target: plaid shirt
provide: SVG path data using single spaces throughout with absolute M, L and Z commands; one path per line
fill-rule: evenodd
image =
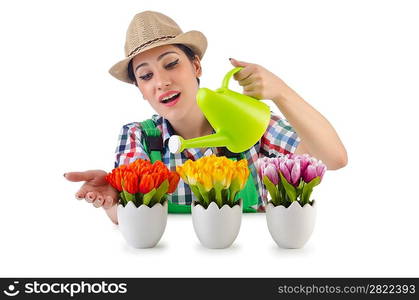
M 252 147 L 243 153 L 246 158 L 259 195 L 258 200 L 258 207 L 253 207 L 259 211 L 264 211 L 264 201 L 266 201 L 266 192 L 262 183 L 258 176 L 255 163 L 259 157 L 275 157 L 290 153 L 294 153 L 300 141 L 295 131 L 286 120 L 271 112 L 271 118 L 267 129 L 261 139 Z M 153 115 L 152 119 L 155 123 L 157 128 L 162 132 L 163 144 L 162 159 L 164 164 L 172 171 L 176 171 L 176 166 L 181 165 L 189 159 L 194 161 L 204 156 L 208 156 L 212 154 L 218 155 L 220 152 L 218 148 L 189 148 L 177 154 L 170 153 L 168 146 L 168 140 L 175 133 L 169 122 L 161 116 Z M 133 122 L 123 126 L 120 132 L 116 154 L 115 168 L 121 165 L 131 163 L 138 159 L 143 159 L 150 160 L 149 156 L 144 150 L 142 144 L 142 135 L 139 122 Z M 174 194 L 167 196 L 173 203 L 190 205 L 194 196 L 189 187 L 181 178 L 178 187 Z

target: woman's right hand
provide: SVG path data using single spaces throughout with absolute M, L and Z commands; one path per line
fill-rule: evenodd
M 68 181 L 76 182 L 85 181 L 84 183 L 75 195 L 76 199 L 80 200 L 84 198 L 87 202 L 92 203 L 94 207 L 102 207 L 105 209 L 109 209 L 118 202 L 118 191 L 109 184 L 105 179 L 107 172 L 100 170 L 90 170 L 83 172 L 73 172 L 65 173 L 64 176 Z

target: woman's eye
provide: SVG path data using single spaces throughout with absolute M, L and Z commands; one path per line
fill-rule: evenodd
M 151 79 L 152 75 L 152 73 L 148 73 L 146 74 L 138 77 L 142 80 L 147 80 Z
M 170 69 L 174 67 L 178 64 L 179 60 L 180 59 L 176 59 L 176 60 L 166 65 L 165 66 L 166 69 Z M 141 80 L 145 80 L 146 81 L 151 79 L 153 75 L 153 73 L 149 72 L 151 73 L 144 74 L 146 75 L 139 76 L 139 77 Z
M 178 64 L 179 60 L 180 59 L 176 59 L 176 60 L 166 65 L 165 68 L 171 68 Z

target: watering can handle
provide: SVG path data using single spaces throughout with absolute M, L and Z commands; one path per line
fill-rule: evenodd
M 236 73 L 240 71 L 244 67 L 235 67 L 226 74 L 224 78 L 222 83 L 222 87 L 220 88 L 228 89 L 229 81 L 232 76 Z

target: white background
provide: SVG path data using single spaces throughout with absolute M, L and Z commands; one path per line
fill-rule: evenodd
M 419 276 L 418 243 L 419 215 L 417 142 L 418 88 L 419 71 L 418 6 L 414 1 L 194 1 L 2 1 L 0 5 L 0 107 L 1 137 L 0 276 L 153 276 L 257 276 Z M 228 57 L 260 64 L 279 76 L 325 116 L 334 125 L 348 151 L 349 163 L 345 169 L 327 172 L 323 182 L 313 193 L 319 204 L 315 231 L 306 246 L 299 250 L 279 249 L 269 235 L 264 214 L 244 216 L 239 236 L 231 248 L 216 251 L 203 248 L 194 234 L 190 216 L 169 216 L 167 228 L 160 243 L 155 249 L 137 250 L 128 247 L 119 232 L 101 210 L 73 197 L 80 184 L 68 182 L 62 176 L 64 172 L 94 169 L 112 170 L 118 134 L 122 124 L 147 119 L 153 112 L 134 87 L 116 80 L 108 74 L 108 68 L 122 58 L 126 29 L 134 14 L 144 10 L 156 10 L 171 16 L 185 30 L 200 30 L 208 37 L 209 46 L 203 61 L 202 87 L 219 88 L 223 76 L 231 67 Z

